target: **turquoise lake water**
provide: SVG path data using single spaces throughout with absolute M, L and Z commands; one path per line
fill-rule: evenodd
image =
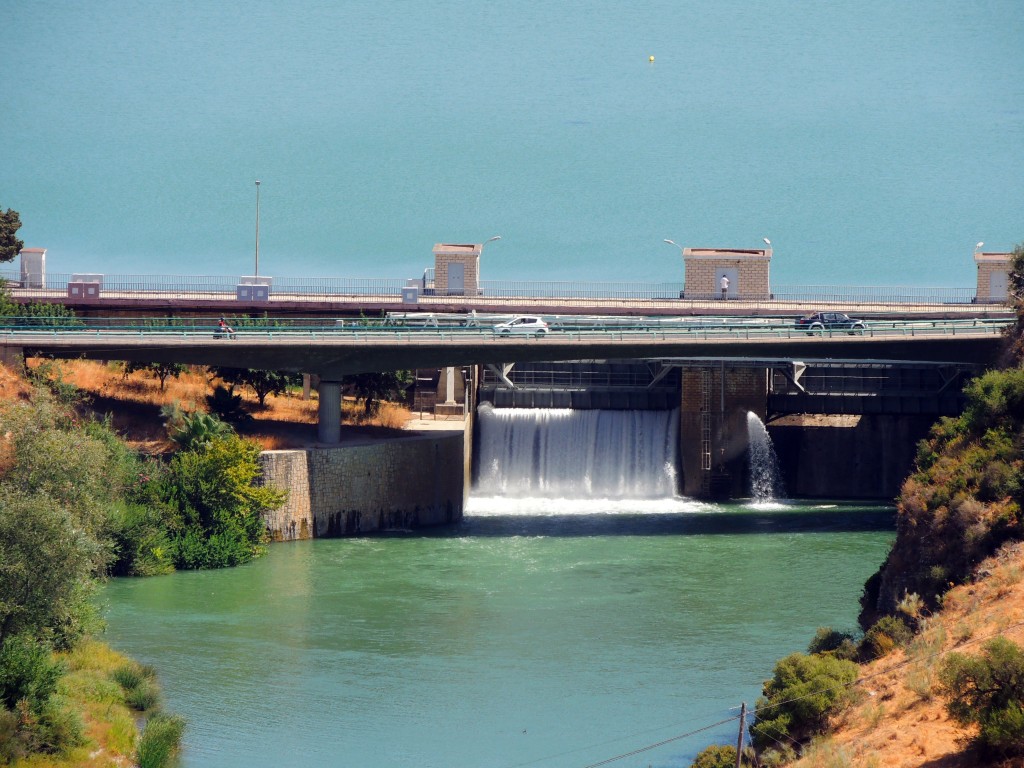
M 680 256 L 663 238 L 694 246 L 759 247 L 763 236 L 774 242 L 774 284 L 973 286 L 973 247 L 1004 251 L 1024 239 L 1020 211 L 1024 190 L 1024 8 L 1018 0 L 836 3 L 647 0 L 633 3 L 525 0 L 502 4 L 425 0 L 421 2 L 154 2 L 98 0 L 80 4 L 40 0 L 8 3 L 3 10 L 5 109 L 0 112 L 0 205 L 21 211 L 25 244 L 47 248 L 50 272 L 250 274 L 255 260 L 255 179 L 261 179 L 260 274 L 418 278 L 437 242 L 480 242 L 500 233 L 483 258 L 484 279 L 680 280 Z
M 818 626 L 854 629 L 862 583 L 882 563 L 893 537 L 892 509 L 845 505 L 709 505 L 678 499 L 608 502 L 473 497 L 464 523 L 421 535 L 322 540 L 273 545 L 267 556 L 243 568 L 111 581 L 105 590 L 109 643 L 158 669 L 168 707 L 187 718 L 183 768 L 383 766 L 390 768 L 579 768 L 736 717 L 741 700 L 752 706 L 777 659 L 805 648 Z M 682 766 L 709 743 L 736 743 L 734 721 L 614 763 L 632 768 Z

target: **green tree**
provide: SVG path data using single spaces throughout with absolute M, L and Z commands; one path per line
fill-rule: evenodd
M 123 454 L 111 450 L 113 434 L 105 434 L 102 425 L 85 427 L 89 420 L 82 420 L 72 408 L 58 402 L 47 391 L 37 388 L 33 393 L 31 402 L 11 401 L 0 403 L 0 420 L 14 460 L 0 476 L 0 484 L 23 491 L 27 495 L 43 495 L 72 512 L 79 525 L 90 535 L 97 538 L 102 527 L 108 504 L 122 495 L 128 485 L 135 481 L 136 465 Z
M 969 656 L 953 652 L 943 660 L 939 673 L 940 691 L 948 699 L 946 708 L 951 718 L 964 725 L 978 724 L 977 743 L 988 753 L 1005 756 L 1024 754 L 1024 649 L 1004 637 L 997 637 L 986 643 L 981 656 Z
M 223 367 L 211 367 L 207 369 L 211 374 L 218 377 L 231 386 L 247 386 L 254 392 L 261 407 L 265 405 L 265 400 L 268 395 L 279 395 L 285 392 L 288 387 L 301 385 L 301 374 L 287 372 Z
M 154 362 L 150 363 L 143 363 L 130 361 L 125 363 L 123 370 L 123 375 L 126 379 L 131 373 L 138 371 L 146 372 L 159 380 L 161 392 L 165 389 L 165 383 L 168 378 L 177 378 L 187 370 L 187 366 L 180 363 Z
M 371 417 L 378 412 L 382 401 L 397 400 L 403 396 L 405 388 L 412 382 L 412 371 L 403 370 L 390 372 L 368 373 L 350 375 L 343 378 L 343 385 L 353 393 L 357 400 L 363 400 L 364 414 Z
M 102 549 L 97 540 L 86 531 L 69 509 L 44 494 L 30 495 L 6 485 L 0 485 L 0 647 L 8 638 L 22 633 L 52 637 L 61 645 L 70 645 L 94 617 L 88 601 L 93 591 L 92 575 L 96 572 Z
M 1008 331 L 1010 340 L 1010 357 L 1018 366 L 1024 358 L 1024 242 L 1015 246 L 1012 253 L 1008 277 L 1009 285 L 1010 303 L 1015 312 L 1016 318 L 1015 325 Z
M 23 241 L 17 238 L 16 234 L 22 223 L 18 212 L 8 208 L 5 212 L 0 210 L 0 263 L 12 261 L 20 252 L 24 245 Z
M 186 530 L 176 538 L 175 565 L 180 568 L 226 567 L 247 562 L 263 552 L 267 537 L 263 514 L 283 504 L 287 494 L 273 486 L 258 485 L 260 470 L 258 459 L 260 448 L 256 443 L 231 435 L 214 438 L 188 451 L 177 452 L 171 462 L 171 499 L 181 513 Z
M 807 655 L 795 652 L 776 663 L 773 678 L 765 682 L 762 697 L 757 703 L 755 721 L 750 730 L 753 745 L 760 750 L 793 740 L 806 739 L 823 728 L 829 714 L 837 710 L 848 696 L 849 688 L 857 678 L 858 668 L 855 663 L 828 655 Z

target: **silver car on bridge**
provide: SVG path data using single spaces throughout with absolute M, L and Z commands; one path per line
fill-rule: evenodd
M 542 318 L 535 316 L 520 316 L 494 326 L 493 327 L 494 332 L 499 335 L 522 334 L 537 336 L 545 336 L 550 330 L 549 326 Z

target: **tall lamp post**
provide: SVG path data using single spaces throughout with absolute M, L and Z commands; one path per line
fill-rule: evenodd
M 680 245 L 674 241 L 670 239 L 664 239 L 663 242 L 667 244 L 671 245 L 679 249 L 681 257 L 683 258 L 685 269 L 685 257 L 684 248 Z M 682 290 L 680 290 L 679 295 L 680 299 L 684 298 L 685 294 L 685 282 Z
M 501 239 L 501 235 L 495 235 L 484 242 L 481 246 L 481 256 L 485 245 L 491 242 L 496 241 Z
M 255 241 L 255 261 L 254 276 L 258 277 L 259 259 L 259 198 L 260 180 L 255 180 L 256 198 L 256 218 Z

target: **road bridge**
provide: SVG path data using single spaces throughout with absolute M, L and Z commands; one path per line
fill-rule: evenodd
M 643 324 L 565 327 L 540 337 L 496 335 L 491 328 L 470 327 L 444 328 L 348 324 L 305 326 L 271 321 L 237 330 L 234 338 L 216 338 L 213 328 L 175 322 L 123 325 L 75 321 L 75 325 L 43 327 L 14 323 L 0 327 L 0 348 L 8 358 L 12 352 L 68 358 L 197 364 L 310 373 L 320 376 L 319 436 L 323 443 L 339 441 L 341 379 L 348 374 L 394 370 L 524 362 L 635 358 L 760 358 L 929 361 L 990 364 L 998 357 L 1006 319 L 870 321 L 861 334 L 826 330 L 810 334 L 784 322 Z

